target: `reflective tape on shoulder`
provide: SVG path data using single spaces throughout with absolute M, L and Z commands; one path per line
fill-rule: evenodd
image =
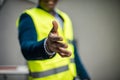
M 62 72 L 69 70 L 68 69 L 68 65 L 64 65 L 66 66 L 63 66 L 49 70 L 41 72 L 31 72 L 30 75 L 31 77 L 36 78 L 40 78 L 52 75 Z

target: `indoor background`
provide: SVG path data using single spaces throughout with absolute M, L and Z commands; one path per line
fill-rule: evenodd
M 59 5 L 58 3 L 57 7 L 65 12 L 70 16 L 73 23 L 74 35 L 76 39 L 78 44 L 79 54 L 83 63 L 92 79 L 93 80 L 120 80 L 120 30 L 120 1 L 118 0 L 60 0 Z M 16 21 L 19 16 L 24 10 L 32 7 L 36 7 L 36 4 L 37 0 L 30 0 L 34 2 L 32 2 L 25 0 L 5 0 L 4 6 L 0 6 L 0 56 L 0 65 L 24 65 L 26 64 L 25 60 L 22 55 L 20 49 L 17 32 Z M 8 80 L 25 80 L 27 76 L 23 75 L 8 75 Z M 3 76 L 1 74 L 0 76 L 0 80 L 3 80 Z

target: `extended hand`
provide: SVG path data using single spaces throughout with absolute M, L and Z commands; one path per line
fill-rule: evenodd
M 58 25 L 56 21 L 54 21 L 52 22 L 53 26 L 53 27 L 48 36 L 48 38 L 46 42 L 47 46 L 46 47 L 49 52 L 54 52 L 59 53 L 59 55 L 63 57 L 67 57 L 71 56 L 71 52 L 65 49 L 69 46 L 68 45 L 60 41 L 63 41 L 63 38 L 58 35 L 58 30 L 57 32 L 58 28 Z

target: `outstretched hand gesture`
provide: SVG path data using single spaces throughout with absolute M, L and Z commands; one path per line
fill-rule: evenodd
M 48 38 L 46 42 L 46 47 L 49 52 L 53 52 L 60 53 L 58 54 L 62 57 L 67 57 L 71 56 L 71 52 L 67 50 L 68 45 L 62 42 L 63 40 L 63 39 L 60 35 L 59 37 L 58 30 L 58 25 L 56 21 L 54 21 L 52 22 L 53 26 L 53 27 L 48 36 Z

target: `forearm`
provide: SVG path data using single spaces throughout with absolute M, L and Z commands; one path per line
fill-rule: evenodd
M 44 41 L 45 39 L 42 40 L 38 42 L 32 41 L 24 41 L 19 45 L 21 45 L 21 49 L 24 56 L 27 60 L 31 60 L 42 59 L 48 59 L 50 57 L 46 52 L 44 48 Z
M 38 41 L 37 40 L 37 34 L 35 28 L 35 27 L 31 18 L 31 17 L 28 16 L 30 15 L 24 14 L 22 15 L 21 15 L 18 28 L 18 35 L 19 41 L 21 48 L 23 54 L 26 59 L 28 60 L 43 59 L 47 59 L 51 56 L 45 51 L 45 49 L 44 45 L 45 39 Z

